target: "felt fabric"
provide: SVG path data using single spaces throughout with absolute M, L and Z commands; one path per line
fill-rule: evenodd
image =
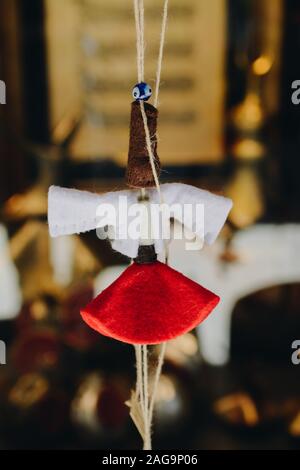
M 170 340 L 192 329 L 204 320 L 219 302 L 218 296 L 166 265 L 157 261 L 151 264 L 141 265 L 134 263 L 125 270 L 116 281 L 115 281 L 85 307 L 81 312 L 82 317 L 89 326 L 104 335 L 131 344 L 155 344 Z
M 115 220 L 101 220 L 99 216 L 99 208 L 108 204 L 112 205 L 118 212 L 120 199 L 125 198 L 128 206 L 137 202 L 137 192 L 129 190 L 111 192 L 100 194 L 74 189 L 64 188 L 56 186 L 50 186 L 48 194 L 48 220 L 50 236 L 53 237 L 64 235 L 77 234 L 89 231 L 108 224 L 115 225 Z
M 49 190 L 48 201 L 48 217 L 49 229 L 51 237 L 84 232 L 97 228 L 101 232 L 107 224 L 111 228 L 110 232 L 112 240 L 112 247 L 117 251 L 131 258 L 136 258 L 140 241 L 129 236 L 122 239 L 118 238 L 116 234 L 124 229 L 125 225 L 129 226 L 135 215 L 127 212 L 131 205 L 138 202 L 139 191 L 133 190 L 116 191 L 103 194 L 95 194 L 89 192 L 51 186 Z M 213 244 L 224 224 L 233 202 L 229 199 L 189 185 L 179 183 L 161 184 L 161 191 L 164 203 L 170 206 L 170 216 L 182 223 L 207 244 Z M 114 207 L 118 217 L 109 219 L 99 217 L 99 209 L 104 208 L 107 203 Z M 156 189 L 152 188 L 148 190 L 152 209 L 157 213 L 159 209 L 159 199 Z M 198 227 L 195 218 L 195 206 L 202 203 L 204 210 L 203 226 Z M 159 237 L 153 240 L 156 253 L 160 255 L 164 250 L 164 241 Z M 175 206 L 183 209 L 185 204 L 189 204 L 194 210 L 190 213 L 184 210 L 176 210 Z
M 172 217 L 183 224 L 200 238 L 204 235 L 204 242 L 209 245 L 214 243 L 222 228 L 232 207 L 232 200 L 230 199 L 193 186 L 181 183 L 166 183 L 161 186 L 163 198 L 165 203 L 174 208 L 171 212 Z M 195 216 L 195 208 L 197 204 L 203 204 L 204 214 L 203 226 L 197 227 Z M 149 191 L 151 202 L 159 202 L 157 191 L 153 188 Z M 178 203 L 182 206 L 189 205 L 193 208 L 192 212 L 186 211 L 177 211 L 176 206 Z
M 126 173 L 127 185 L 132 188 L 146 188 L 155 186 L 155 182 L 151 165 L 147 149 L 144 124 L 139 101 L 134 101 L 131 105 L 130 137 L 129 142 L 128 163 Z M 156 138 L 157 126 L 157 121 L 158 111 L 155 107 L 148 103 L 144 103 L 144 107 L 152 143 L 152 148 L 157 174 L 160 175 L 160 163 L 157 151 L 157 142 Z

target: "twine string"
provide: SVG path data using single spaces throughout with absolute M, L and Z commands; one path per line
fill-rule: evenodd
M 150 394 L 148 379 L 149 374 L 148 359 L 148 345 L 135 345 L 137 369 L 136 394 L 137 401 L 141 412 L 142 426 L 142 430 L 138 427 L 144 442 L 144 450 L 151 450 L 151 428 L 156 395 L 163 364 L 166 347 L 166 343 L 162 343 L 157 362 L 152 390 Z M 134 0 L 134 11 L 136 30 L 137 68 L 138 82 L 144 81 L 144 55 L 145 51 L 144 34 L 144 0 Z M 164 0 L 159 49 L 156 74 L 156 78 L 154 98 L 154 106 L 157 107 L 160 86 L 164 47 L 168 15 L 168 0 Z M 152 146 L 152 142 L 149 130 L 147 118 L 145 110 L 144 101 L 140 99 L 140 106 L 144 127 L 147 151 L 149 156 L 152 172 L 161 205 L 163 201 L 155 159 Z M 140 192 L 145 195 L 145 190 L 143 187 Z
M 142 345 L 142 350 L 143 354 L 142 358 L 143 372 L 143 378 L 144 400 L 145 410 L 144 417 L 144 450 L 151 450 L 151 424 L 149 418 L 149 398 L 148 375 L 148 350 L 147 345 Z
M 150 400 L 149 413 L 149 417 L 150 427 L 153 419 L 153 414 L 158 385 L 161 373 L 164 360 L 165 353 L 166 347 L 166 342 L 165 342 L 161 344 L 160 354 L 159 352 L 159 354 L 156 368 L 155 373 L 152 392 Z
M 163 10 L 162 26 L 161 27 L 160 42 L 158 60 L 157 64 L 156 79 L 155 91 L 154 106 L 157 107 L 158 105 L 158 99 L 160 83 L 161 79 L 161 75 L 163 56 L 165 40 L 166 31 L 167 27 L 168 13 L 168 0 L 165 0 Z

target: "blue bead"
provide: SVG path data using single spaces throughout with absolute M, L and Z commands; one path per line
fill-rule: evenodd
M 135 100 L 142 100 L 146 101 L 151 97 L 152 91 L 151 87 L 146 83 L 144 82 L 140 82 L 134 86 L 132 91 L 132 95 Z

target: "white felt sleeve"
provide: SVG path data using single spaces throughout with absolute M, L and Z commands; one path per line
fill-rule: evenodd
M 102 194 L 98 194 L 80 190 L 51 186 L 48 195 L 48 220 L 50 235 L 54 237 L 62 235 L 76 234 L 108 226 L 112 226 L 114 230 L 122 223 L 122 218 L 119 217 L 121 212 L 126 212 L 128 206 L 136 201 L 136 194 L 130 191 L 119 191 Z
M 50 186 L 48 194 L 48 216 L 49 232 L 52 237 L 63 235 L 76 234 L 88 231 L 96 228 L 97 224 L 97 208 L 101 200 L 101 195 L 90 193 L 86 191 L 80 191 L 75 189 L 63 188 L 55 186 Z
M 216 239 L 225 222 L 228 215 L 232 207 L 232 203 L 231 199 L 211 193 L 211 192 L 188 185 L 179 183 L 171 183 L 161 185 L 164 202 L 170 206 L 178 204 L 189 205 L 194 209 L 191 213 L 183 207 L 181 214 L 176 211 L 173 214 L 174 218 L 185 225 L 189 229 L 201 238 L 204 233 L 204 243 L 211 245 Z M 197 204 L 203 206 L 203 224 L 197 224 L 195 218 Z

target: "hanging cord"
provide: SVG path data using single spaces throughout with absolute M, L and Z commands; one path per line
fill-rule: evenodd
M 157 66 L 156 79 L 155 93 L 154 106 L 157 107 L 158 105 L 158 99 L 160 83 L 162 66 L 164 48 L 165 40 L 165 36 L 167 27 L 168 11 L 168 0 L 165 0 L 164 4 L 163 13 L 161 32 L 160 39 L 159 53 Z
M 149 397 L 148 374 L 148 349 L 146 344 L 142 346 L 142 351 L 143 379 L 144 397 L 145 413 L 144 417 L 145 425 L 144 446 L 144 450 L 151 450 L 151 425 L 149 417 L 150 417 L 149 408 Z
M 140 105 L 144 126 L 146 141 L 147 151 L 148 153 L 151 166 L 152 172 L 159 198 L 160 204 L 164 203 L 163 202 L 159 180 L 156 168 L 155 162 L 155 158 L 153 153 L 151 139 L 147 121 L 147 118 L 144 106 L 144 101 L 140 100 Z
M 157 365 L 155 373 L 151 398 L 149 409 L 149 418 L 150 426 L 153 418 L 153 414 L 158 385 L 163 365 L 166 348 L 166 342 L 165 342 L 161 344 L 161 346 L 160 353 L 159 353 Z
M 144 0 L 134 0 L 134 9 L 136 29 L 137 68 L 138 80 L 140 82 L 144 81 L 144 53 L 145 49 L 144 38 Z M 168 0 L 164 0 L 164 4 L 163 11 L 159 50 L 157 65 L 155 91 L 154 106 L 157 107 L 158 103 L 159 90 L 160 86 L 163 55 L 167 25 L 168 13 Z M 143 121 L 145 133 L 147 150 L 156 187 L 159 197 L 160 203 L 163 203 L 163 200 L 160 187 L 158 174 L 155 163 L 155 158 L 153 152 L 151 138 L 148 126 L 147 118 L 144 105 L 144 101 L 140 99 L 140 105 Z
M 137 61 L 137 67 L 138 81 L 140 82 L 144 81 L 144 49 L 145 51 L 144 42 L 144 6 L 142 0 L 134 0 L 134 10 L 136 30 L 136 39 Z
M 149 393 L 148 374 L 148 349 L 147 345 L 135 345 L 137 368 L 137 377 L 136 390 L 131 399 L 131 416 L 137 427 L 144 441 L 144 450 L 151 450 L 151 428 L 156 395 L 165 355 L 166 343 L 162 343 L 157 362 L 151 394 Z M 144 53 L 145 49 L 144 40 L 144 0 L 134 0 L 134 10 L 136 30 L 137 66 L 138 82 L 144 81 Z M 154 101 L 154 106 L 157 107 L 160 84 L 166 29 L 167 28 L 168 8 L 168 0 L 164 0 L 164 2 L 158 60 L 157 64 L 156 79 Z M 147 150 L 155 183 L 159 198 L 160 204 L 162 204 L 163 200 L 153 152 L 151 139 L 143 100 L 140 100 L 140 106 L 144 127 Z M 140 192 L 145 196 L 145 190 L 143 187 Z M 167 260 L 167 249 L 166 251 L 166 262 Z

